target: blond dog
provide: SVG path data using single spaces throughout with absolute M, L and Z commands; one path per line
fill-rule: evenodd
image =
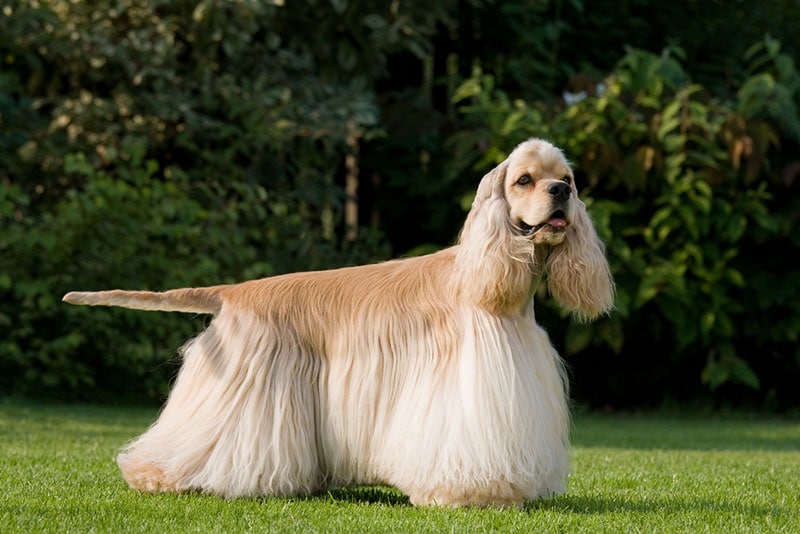
M 610 311 L 615 293 L 602 245 L 578 196 L 571 170 L 560 149 L 534 138 L 519 145 L 504 162 L 483 177 L 457 245 L 427 256 L 328 271 L 291 274 L 231 285 L 180 289 L 163 292 L 130 291 L 72 292 L 63 297 L 67 303 L 215 314 L 210 326 L 182 348 L 183 365 L 159 419 L 120 454 L 117 461 L 130 487 L 149 492 L 195 490 L 226 497 L 303 495 L 333 487 L 367 484 L 387 484 L 401 489 L 414 505 L 521 505 L 524 501 L 565 491 L 568 468 L 568 388 L 561 360 L 534 317 L 533 295 L 544 275 L 555 301 L 585 320 Z

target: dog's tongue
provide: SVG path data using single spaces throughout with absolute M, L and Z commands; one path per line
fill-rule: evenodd
M 552 218 L 546 223 L 549 225 L 555 228 L 562 228 L 566 227 L 567 224 L 565 219 L 561 218 Z

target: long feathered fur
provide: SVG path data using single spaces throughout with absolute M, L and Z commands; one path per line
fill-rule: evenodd
M 66 302 L 216 314 L 209 327 L 182 348 L 183 365 L 159 419 L 119 455 L 118 464 L 131 487 L 149 492 L 197 490 L 225 497 L 308 494 L 330 487 L 360 484 L 386 484 L 398 487 L 417 505 L 511 505 L 564 491 L 569 467 L 567 385 L 562 362 L 534 317 L 532 295 L 546 271 L 553 297 L 584 318 L 610 310 L 614 291 L 601 246 L 574 188 L 566 232 L 554 220 L 547 238 L 525 235 L 511 216 L 521 203 L 510 168 L 528 158 L 563 159 L 556 148 L 533 139 L 517 148 L 510 158 L 483 178 L 457 245 L 428 256 L 331 271 L 292 274 L 226 286 L 185 289 L 158 293 L 117 291 L 67 294 Z M 533 207 L 544 193 L 525 190 Z

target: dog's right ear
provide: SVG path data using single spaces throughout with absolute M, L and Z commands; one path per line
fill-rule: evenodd
M 508 160 L 506 159 L 484 176 L 479 184 L 475 199 L 474 199 L 471 210 L 474 210 L 479 204 L 491 198 L 500 198 L 504 197 L 504 185 L 506 173 L 508 166 Z
M 506 159 L 484 176 L 479 184 L 476 194 L 462 231 L 462 236 L 467 234 L 472 223 L 481 211 L 483 206 L 492 200 L 504 198 L 504 188 L 506 173 L 508 166 L 508 159 Z

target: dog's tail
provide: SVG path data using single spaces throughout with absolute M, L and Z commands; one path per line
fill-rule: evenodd
M 69 292 L 63 297 L 63 301 L 71 304 L 95 306 L 116 306 L 140 310 L 216 314 L 222 306 L 222 298 L 219 291 L 223 286 L 175 289 L 163 292 L 115 290 L 91 292 Z

